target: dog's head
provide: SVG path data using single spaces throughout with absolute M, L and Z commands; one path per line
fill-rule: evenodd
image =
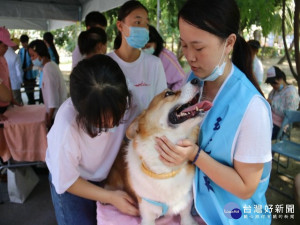
M 200 123 L 204 116 L 205 112 L 211 108 L 212 104 L 207 101 L 203 101 L 199 102 L 199 97 L 200 83 L 198 79 L 194 79 L 183 86 L 181 90 L 175 92 L 167 89 L 153 98 L 147 109 L 142 112 L 131 124 L 127 130 L 126 134 L 129 139 L 135 138 L 137 134 L 143 139 L 148 138 L 154 135 L 156 136 L 172 134 L 175 139 L 179 138 L 184 138 L 185 135 L 189 135 L 195 126 Z M 181 135 L 176 138 L 176 134 Z

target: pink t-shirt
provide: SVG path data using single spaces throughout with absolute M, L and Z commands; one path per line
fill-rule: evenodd
M 164 48 L 160 54 L 159 57 L 161 59 L 164 69 L 166 76 L 167 84 L 169 89 L 176 90 L 180 89 L 185 82 L 187 77 L 184 71 L 179 63 L 177 58 L 174 54 L 174 53 Z
M 3 56 L 0 56 L 0 77 L 3 81 L 3 84 L 10 89 L 9 80 L 9 73 L 8 66 L 6 60 Z M 9 105 L 11 103 L 3 102 L 0 101 L 0 107 L 4 107 Z

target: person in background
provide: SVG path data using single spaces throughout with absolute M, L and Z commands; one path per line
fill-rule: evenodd
M 251 49 L 253 64 L 253 73 L 257 80 L 259 84 L 260 85 L 261 85 L 263 81 L 263 77 L 264 73 L 263 66 L 261 61 L 257 56 L 258 52 L 261 47 L 259 42 L 256 40 L 250 40 L 246 43 L 248 43 Z
M 273 88 L 269 94 L 268 99 L 267 99 L 271 106 L 272 112 L 273 125 L 272 140 L 276 140 L 279 131 L 284 118 L 284 112 L 287 110 L 297 110 L 299 106 L 299 96 L 297 90 L 294 86 L 287 83 L 285 73 L 281 69 L 276 66 L 273 66 L 268 69 L 267 74 L 267 78 L 265 83 L 270 84 Z
M 214 104 L 206 114 L 200 126 L 199 142 L 196 144 L 187 139 L 182 140 L 174 144 L 165 137 L 157 137 L 157 150 L 163 163 L 168 166 L 175 167 L 189 160 L 196 168 L 193 187 L 195 210 L 208 225 L 221 224 L 225 225 L 244 224 L 271 224 L 271 214 L 266 201 L 265 193 L 268 188 L 272 160 L 271 145 L 271 132 L 272 123 L 270 106 L 266 100 L 252 72 L 251 52 L 247 43 L 239 34 L 240 15 L 237 3 L 233 0 L 187 0 L 178 15 L 180 38 L 183 53 L 193 72 L 188 80 L 204 82 L 202 98 L 210 101 Z M 255 205 L 260 205 L 263 209 L 259 218 L 255 217 Z M 244 215 L 245 209 L 251 209 L 246 218 Z
M 13 48 L 15 45 L 13 46 L 8 48 L 4 56 L 7 62 L 9 70 L 9 74 L 11 85 L 13 96 L 13 97 L 17 104 L 22 105 L 23 105 L 23 102 L 20 89 L 23 82 L 23 73 L 21 61 L 20 57 L 16 54 Z
M 156 28 L 150 25 L 149 26 L 149 40 L 148 42 L 143 49 L 143 51 L 147 53 L 152 54 L 160 58 L 162 62 L 166 76 L 167 84 L 168 88 L 175 91 L 181 88 L 186 79 L 186 75 L 174 53 L 170 51 L 164 47 L 164 40 L 156 29 Z
M 51 193 L 57 221 L 59 225 L 69 224 L 76 225 L 96 225 L 96 202 L 113 205 L 123 213 L 134 216 L 138 216 L 138 210 L 132 198 L 125 192 L 120 190 L 114 191 L 103 188 L 103 182 L 107 176 L 118 152 L 125 134 L 126 129 L 133 118 L 131 116 L 131 95 L 126 83 L 125 77 L 122 71 L 116 62 L 106 55 L 97 54 L 89 58 L 83 59 L 72 71 L 70 77 L 70 98 L 63 103 L 58 112 L 53 126 L 47 136 L 48 148 L 46 154 L 46 162 L 50 172 L 49 176 Z
M 47 46 L 51 61 L 55 62 L 58 66 L 59 64 L 59 55 L 54 44 L 54 37 L 52 33 L 50 32 L 45 32 L 43 36 L 43 40 Z M 40 68 L 38 69 L 39 73 L 39 104 L 44 103 L 41 89 L 42 89 L 42 85 L 43 75 L 42 68 Z
M 133 103 L 137 108 L 136 115 L 140 114 L 143 110 L 147 108 L 152 98 L 167 88 L 166 78 L 162 64 L 160 59 L 152 55 L 147 54 L 140 50 L 142 48 L 146 45 L 149 39 L 148 22 L 149 24 L 147 9 L 138 1 L 132 1 L 132 0 L 124 3 L 120 8 L 118 14 L 117 24 L 118 33 L 114 42 L 114 51 L 107 54 L 118 63 L 125 75 L 128 81 L 129 88 L 131 89 L 133 96 Z
M 43 41 L 44 41 L 48 49 L 48 51 L 50 55 L 50 59 L 55 62 L 55 63 L 59 65 L 59 55 L 54 44 L 54 37 L 52 33 L 51 32 L 47 32 L 45 33 L 44 33 L 43 37 Z
M 30 56 L 34 66 L 42 68 L 43 76 L 42 86 L 43 100 L 46 107 L 46 122 L 49 129 L 52 125 L 57 111 L 61 104 L 66 100 L 67 96 L 67 91 L 64 79 L 62 74 L 57 64 L 50 60 L 50 56 L 46 44 L 41 40 L 34 40 L 29 44 L 28 49 Z
M 4 27 L 0 27 L 0 84 L 2 92 L 1 93 L 3 100 L 0 100 L 0 120 L 5 120 L 7 119 L 3 114 L 6 110 L 10 103 L 13 98 L 12 97 L 11 85 L 10 82 L 8 65 L 4 56 L 9 46 L 10 47 L 11 47 L 15 45 L 10 39 L 10 35 L 8 30 Z
M 19 49 L 20 41 L 18 38 L 12 38 L 11 40 L 17 45 L 13 46 L 12 47 L 15 52 Z
M 107 25 L 107 21 L 104 15 L 101 13 L 97 11 L 93 11 L 89 13 L 88 13 L 85 18 L 85 25 L 87 30 L 91 28 L 92 27 L 98 27 L 103 29 L 104 30 L 106 29 Z M 76 66 L 78 62 L 82 60 L 83 58 L 82 54 L 80 53 L 78 45 L 77 44 L 73 52 L 72 53 L 72 69 Z
M 28 104 L 35 104 L 34 91 L 34 90 L 36 83 L 36 77 L 37 73 L 36 72 L 32 70 L 33 66 L 29 55 L 28 50 L 29 37 L 25 34 L 21 35 L 20 40 L 22 47 L 19 51 L 19 55 L 21 59 L 21 63 L 23 71 L 23 78 L 25 91 L 28 98 Z
M 94 27 L 93 27 L 89 29 L 89 30 L 81 32 L 78 38 L 78 44 L 81 55 L 85 58 L 89 58 L 94 55 L 99 54 L 106 54 L 107 48 L 107 36 L 105 32 L 102 28 Z

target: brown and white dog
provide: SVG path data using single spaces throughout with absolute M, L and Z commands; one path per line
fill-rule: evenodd
M 156 143 L 155 137 L 165 136 L 174 143 L 186 138 L 190 139 L 196 143 L 199 129 L 199 124 L 203 118 L 205 112 L 211 108 L 211 103 L 206 101 L 202 102 L 198 102 L 200 85 L 198 80 L 194 79 L 185 85 L 181 90 L 174 92 L 168 89 L 154 97 L 147 110 L 143 112 L 131 123 L 126 132 L 129 143 L 124 152 L 120 152 L 114 164 L 107 181 L 110 188 L 120 188 L 126 191 L 137 199 L 142 220 L 141 225 L 155 225 L 155 219 L 165 214 L 170 215 L 181 214 L 181 225 L 193 225 L 198 224 L 190 214 L 192 199 L 192 185 L 194 174 L 194 166 L 187 162 L 175 167 L 167 167 L 159 158 L 159 154 L 155 148 Z

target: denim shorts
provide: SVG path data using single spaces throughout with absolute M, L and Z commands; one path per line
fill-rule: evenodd
M 56 190 L 52 183 L 51 173 L 49 173 L 49 177 L 51 194 L 53 204 L 55 211 L 56 218 L 58 225 L 97 225 L 96 212 L 96 201 L 91 200 L 80 197 L 72 194 L 68 192 L 64 192 L 63 194 L 57 194 Z M 91 183 L 98 184 L 93 182 Z

